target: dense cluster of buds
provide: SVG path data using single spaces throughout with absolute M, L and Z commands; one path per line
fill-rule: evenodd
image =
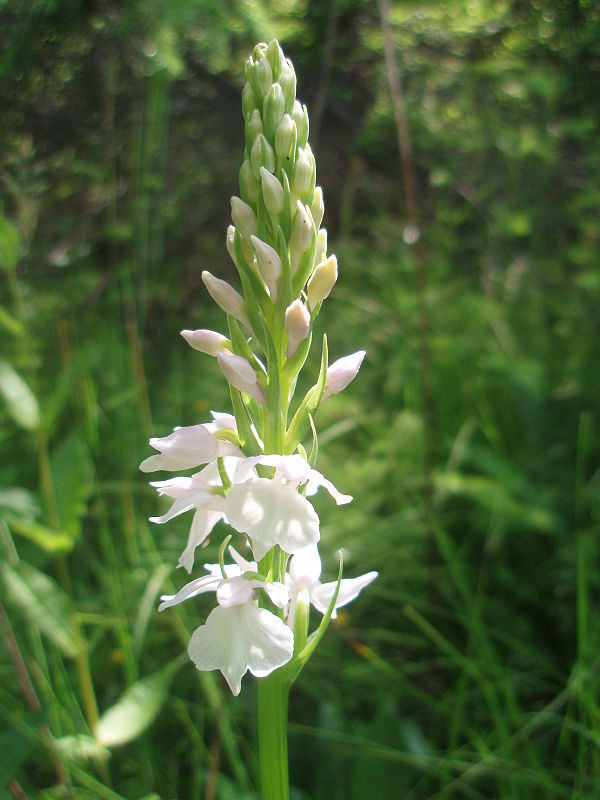
M 296 98 L 296 75 L 277 42 L 257 45 L 245 66 L 246 83 L 242 95 L 246 147 L 239 175 L 240 197 L 231 198 L 232 224 L 227 231 L 226 246 L 239 275 L 242 293 L 205 270 L 201 277 L 211 297 L 227 315 L 228 336 L 209 330 L 184 330 L 181 335 L 196 350 L 214 357 L 230 386 L 234 414 L 213 413 L 212 422 L 175 429 L 169 436 L 149 440 L 158 453 L 142 462 L 142 471 L 203 469 L 151 484 L 173 501 L 167 513 L 151 520 L 160 524 L 188 511 L 194 512 L 188 541 L 178 563 L 191 573 L 196 551 L 221 519 L 249 545 L 254 560 L 247 560 L 224 539 L 219 552 L 219 563 L 205 565 L 207 574 L 188 583 L 175 596 L 163 597 L 160 610 L 207 592 L 216 592 L 217 605 L 191 637 L 189 655 L 200 670 L 221 670 L 235 695 L 247 670 L 259 678 L 286 664 L 290 684 L 318 643 L 335 609 L 349 602 L 377 576 L 372 572 L 355 579 L 342 579 L 320 584 L 319 519 L 308 498 L 322 486 L 339 506 L 352 500 L 314 469 L 318 448 L 313 416 L 324 399 L 343 390 L 356 376 L 365 353 L 361 351 L 328 365 L 327 339 L 323 338 L 319 379 L 299 402 L 294 400 L 297 379 L 310 349 L 314 320 L 337 281 L 338 269 L 335 255 L 327 255 L 327 233 L 321 226 L 324 212 L 323 192 L 316 184 L 316 162 L 308 142 L 309 122 L 307 110 Z M 323 615 L 320 626 L 308 637 L 310 605 Z M 311 429 L 312 449 L 308 456 L 301 442 Z M 233 563 L 224 563 L 227 550 Z

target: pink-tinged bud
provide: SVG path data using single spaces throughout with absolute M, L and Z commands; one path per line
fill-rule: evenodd
M 299 199 L 297 202 L 297 211 L 292 229 L 290 240 L 290 244 L 292 248 L 300 252 L 305 252 L 310 246 L 314 228 L 310 211 Z
M 258 384 L 256 374 L 250 363 L 243 357 L 232 353 L 226 350 L 222 350 L 217 355 L 217 361 L 222 372 L 229 383 L 235 388 L 251 396 L 260 404 L 264 403 L 264 393 Z
M 198 351 L 215 357 L 225 346 L 229 341 L 225 336 L 217 332 L 205 329 L 199 329 L 195 330 L 182 330 L 181 334 L 191 347 Z
M 308 337 L 310 330 L 310 314 L 302 302 L 298 298 L 286 309 L 285 316 L 285 328 L 287 335 L 287 344 L 286 355 L 289 359 L 294 355 L 301 341 Z
M 235 228 L 233 225 L 229 225 L 226 236 L 226 248 L 234 264 L 236 263 L 235 242 Z
M 255 236 L 251 236 L 251 242 L 254 248 L 258 269 L 262 277 L 268 286 L 271 298 L 275 303 L 277 299 L 278 289 L 277 282 L 281 273 L 282 267 L 282 262 L 277 252 L 270 246 Z
M 251 331 L 251 325 L 244 309 L 244 301 L 241 295 L 227 282 L 217 278 L 206 270 L 202 272 L 202 279 L 208 291 L 212 298 L 222 310 L 236 318 Z
M 356 377 L 366 353 L 362 350 L 340 359 L 327 368 L 325 387 L 323 395 L 323 399 L 343 391 L 351 382 Z
M 337 259 L 335 255 L 331 256 L 316 266 L 307 284 L 307 296 L 310 307 L 314 309 L 317 304 L 325 299 L 330 293 L 337 280 L 338 273 L 337 264 Z

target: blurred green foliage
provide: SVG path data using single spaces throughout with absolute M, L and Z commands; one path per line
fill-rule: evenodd
M 389 20 L 402 80 L 420 213 L 418 232 L 409 227 L 378 7 L 367 0 L 308 2 L 23 0 L 0 3 L 0 333 L 0 544 L 1 548 L 0 783 L 12 798 L 251 798 L 255 782 L 253 681 L 234 702 L 212 674 L 197 673 L 182 654 L 191 630 L 204 619 L 202 604 L 157 616 L 157 597 L 183 582 L 172 569 L 187 532 L 185 519 L 157 531 L 146 522 L 157 501 L 137 470 L 149 436 L 206 419 L 209 408 L 228 409 L 227 390 L 211 361 L 187 350 L 177 331 L 222 324 L 200 282 L 203 267 L 234 280 L 223 242 L 242 151 L 241 66 L 256 41 L 278 36 L 297 68 L 299 96 L 308 104 L 332 250 L 339 256 L 340 279 L 319 321 L 327 327 L 332 359 L 364 347 L 369 354 L 357 381 L 320 409 L 320 468 L 356 500 L 341 512 L 319 499 L 326 570 L 335 575 L 334 548 L 345 547 L 348 576 L 376 568 L 381 578 L 339 620 L 297 683 L 290 710 L 291 772 L 297 798 L 596 798 L 600 793 L 599 631 L 600 369 L 599 328 L 600 12 L 586 0 L 448 0 L 444 3 L 392 2 Z M 428 285 L 420 298 L 415 273 L 424 270 Z M 424 407 L 423 387 L 430 383 L 432 412 Z

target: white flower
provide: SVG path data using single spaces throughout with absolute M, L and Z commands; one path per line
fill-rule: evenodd
M 212 412 L 214 422 L 191 426 L 175 428 L 173 432 L 165 437 L 151 438 L 148 443 L 160 452 L 147 458 L 140 464 L 140 469 L 144 472 L 150 472 L 158 470 L 166 470 L 170 471 L 183 470 L 209 463 L 216 460 L 220 456 L 242 456 L 241 451 L 233 444 L 215 437 L 216 431 L 225 428 L 236 430 L 235 418 L 231 415 Z
M 243 566 L 254 566 L 238 557 L 242 565 L 228 565 L 225 569 L 228 578 L 219 577 L 215 573 L 215 565 L 206 565 L 211 573 L 184 586 L 175 596 L 163 596 L 159 611 L 208 591 L 215 591 L 219 605 L 210 613 L 205 623 L 194 631 L 188 647 L 190 657 L 198 669 L 209 671 L 220 669 L 235 696 L 240 692 L 242 678 L 248 670 L 257 677 L 264 677 L 290 660 L 293 654 L 293 634 L 287 625 L 273 613 L 256 605 L 255 590 L 262 587 L 276 606 L 284 607 L 288 598 L 286 588 L 281 584 L 242 577 Z
M 307 494 L 313 494 L 320 484 L 328 491 L 338 504 L 350 502 L 351 496 L 340 494 L 332 483 L 314 469 L 299 455 L 281 456 L 276 454 L 249 458 L 244 461 L 247 466 L 261 465 L 275 467 L 273 479 L 252 477 L 233 486 L 225 499 L 223 508 L 229 522 L 237 531 L 248 533 L 251 538 L 254 557 L 260 561 L 273 546 L 278 545 L 286 552 L 292 554 L 311 544 L 316 544 L 319 539 L 319 519 L 310 502 L 297 492 L 300 486 L 307 484 Z
M 296 601 L 300 592 L 307 592 L 311 603 L 320 613 L 324 614 L 328 608 L 337 586 L 337 581 L 323 584 L 319 581 L 321 570 L 321 560 L 316 546 L 310 546 L 294 554 L 290 562 L 289 572 L 286 576 L 286 584 L 291 600 L 288 615 L 287 624 L 293 629 Z M 357 597 L 361 590 L 378 577 L 378 572 L 369 572 L 357 578 L 342 580 L 332 615 L 335 619 L 337 609 L 349 603 Z
M 178 567 L 182 567 L 189 573 L 193 565 L 195 549 L 204 542 L 220 519 L 225 519 L 224 508 L 224 497 L 214 491 L 222 487 L 217 462 L 212 462 L 202 470 L 189 477 L 175 477 L 165 481 L 152 482 L 151 485 L 158 489 L 159 494 L 173 498 L 174 502 L 169 510 L 160 517 L 150 517 L 151 522 L 162 524 L 187 511 L 195 509 L 187 544 L 178 561 Z M 231 480 L 244 480 L 254 473 L 252 466 L 245 463 L 247 459 L 231 457 L 225 457 L 224 462 L 225 468 Z

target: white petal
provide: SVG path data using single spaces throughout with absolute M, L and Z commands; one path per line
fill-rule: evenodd
M 223 518 L 223 514 L 221 510 L 205 507 L 201 507 L 196 510 L 193 518 L 187 544 L 178 561 L 177 567 L 183 567 L 189 574 L 193 566 L 195 549 L 204 542 L 218 521 Z M 215 500 L 220 500 L 222 505 L 222 498 L 215 497 Z
M 312 545 L 297 552 L 292 558 L 290 562 L 288 579 L 289 577 L 290 591 L 295 595 L 300 589 L 305 588 L 311 589 L 318 585 L 321 572 L 321 562 L 317 547 L 316 545 Z
M 289 601 L 289 593 L 287 588 L 281 582 L 267 582 L 262 584 L 263 587 L 273 604 L 280 608 L 284 608 Z
M 378 572 L 370 572 L 355 579 L 345 579 L 341 581 L 339 593 L 335 605 L 335 609 L 339 608 L 349 603 L 356 598 L 361 591 L 365 587 L 378 577 Z M 335 591 L 337 581 L 320 585 L 313 589 L 311 593 L 311 602 L 317 610 L 324 614 L 327 609 Z
M 212 500 L 214 496 L 208 494 L 202 491 L 189 491 L 184 494 L 175 500 L 168 512 L 159 517 L 151 517 L 150 521 L 158 524 L 162 524 L 187 511 L 193 508 L 201 505 Z
M 250 603 L 226 608 L 218 606 L 210 613 L 204 625 L 195 630 L 188 647 L 188 653 L 198 669 L 211 671 L 219 668 L 227 681 L 234 695 L 239 695 L 242 677 L 248 670 L 257 677 L 263 677 L 289 661 L 293 653 L 293 635 L 289 628 L 277 617 L 265 609 L 260 609 Z
M 252 548 L 256 561 L 260 560 L 274 545 L 280 545 L 285 552 L 293 553 L 319 540 L 319 519 L 311 504 L 297 492 L 293 485 L 283 485 L 280 481 L 263 478 L 256 478 L 233 486 L 225 499 L 224 510 L 230 525 L 240 532 L 247 532 L 252 538 Z
M 162 602 L 159 606 L 158 610 L 160 611 L 203 593 L 211 591 L 216 591 L 220 579 L 210 575 L 196 579 L 188 583 L 174 595 L 171 596 L 165 595 L 161 597 Z
M 252 571 L 256 571 L 257 567 L 256 562 L 252 562 L 248 561 L 241 556 L 231 545 L 228 549 L 231 556 L 235 563 L 238 567 L 241 572 Z
M 327 490 L 332 498 L 334 499 L 337 505 L 346 504 L 352 501 L 352 496 L 340 493 L 332 483 L 320 473 L 314 469 L 310 469 L 309 480 L 307 490 L 307 494 L 312 495 L 316 490 L 316 486 L 321 486 Z
M 147 472 L 160 469 L 169 470 L 187 469 L 217 459 L 219 441 L 208 431 L 204 425 L 193 426 L 176 428 L 172 433 L 165 437 L 149 439 L 150 445 L 160 452 L 160 455 L 154 455 L 144 460 L 140 466 L 141 470 Z
M 247 580 L 240 576 L 236 576 L 226 580 L 222 580 L 217 589 L 217 600 L 219 604 L 224 607 L 230 607 L 247 603 L 253 599 L 253 581 Z

